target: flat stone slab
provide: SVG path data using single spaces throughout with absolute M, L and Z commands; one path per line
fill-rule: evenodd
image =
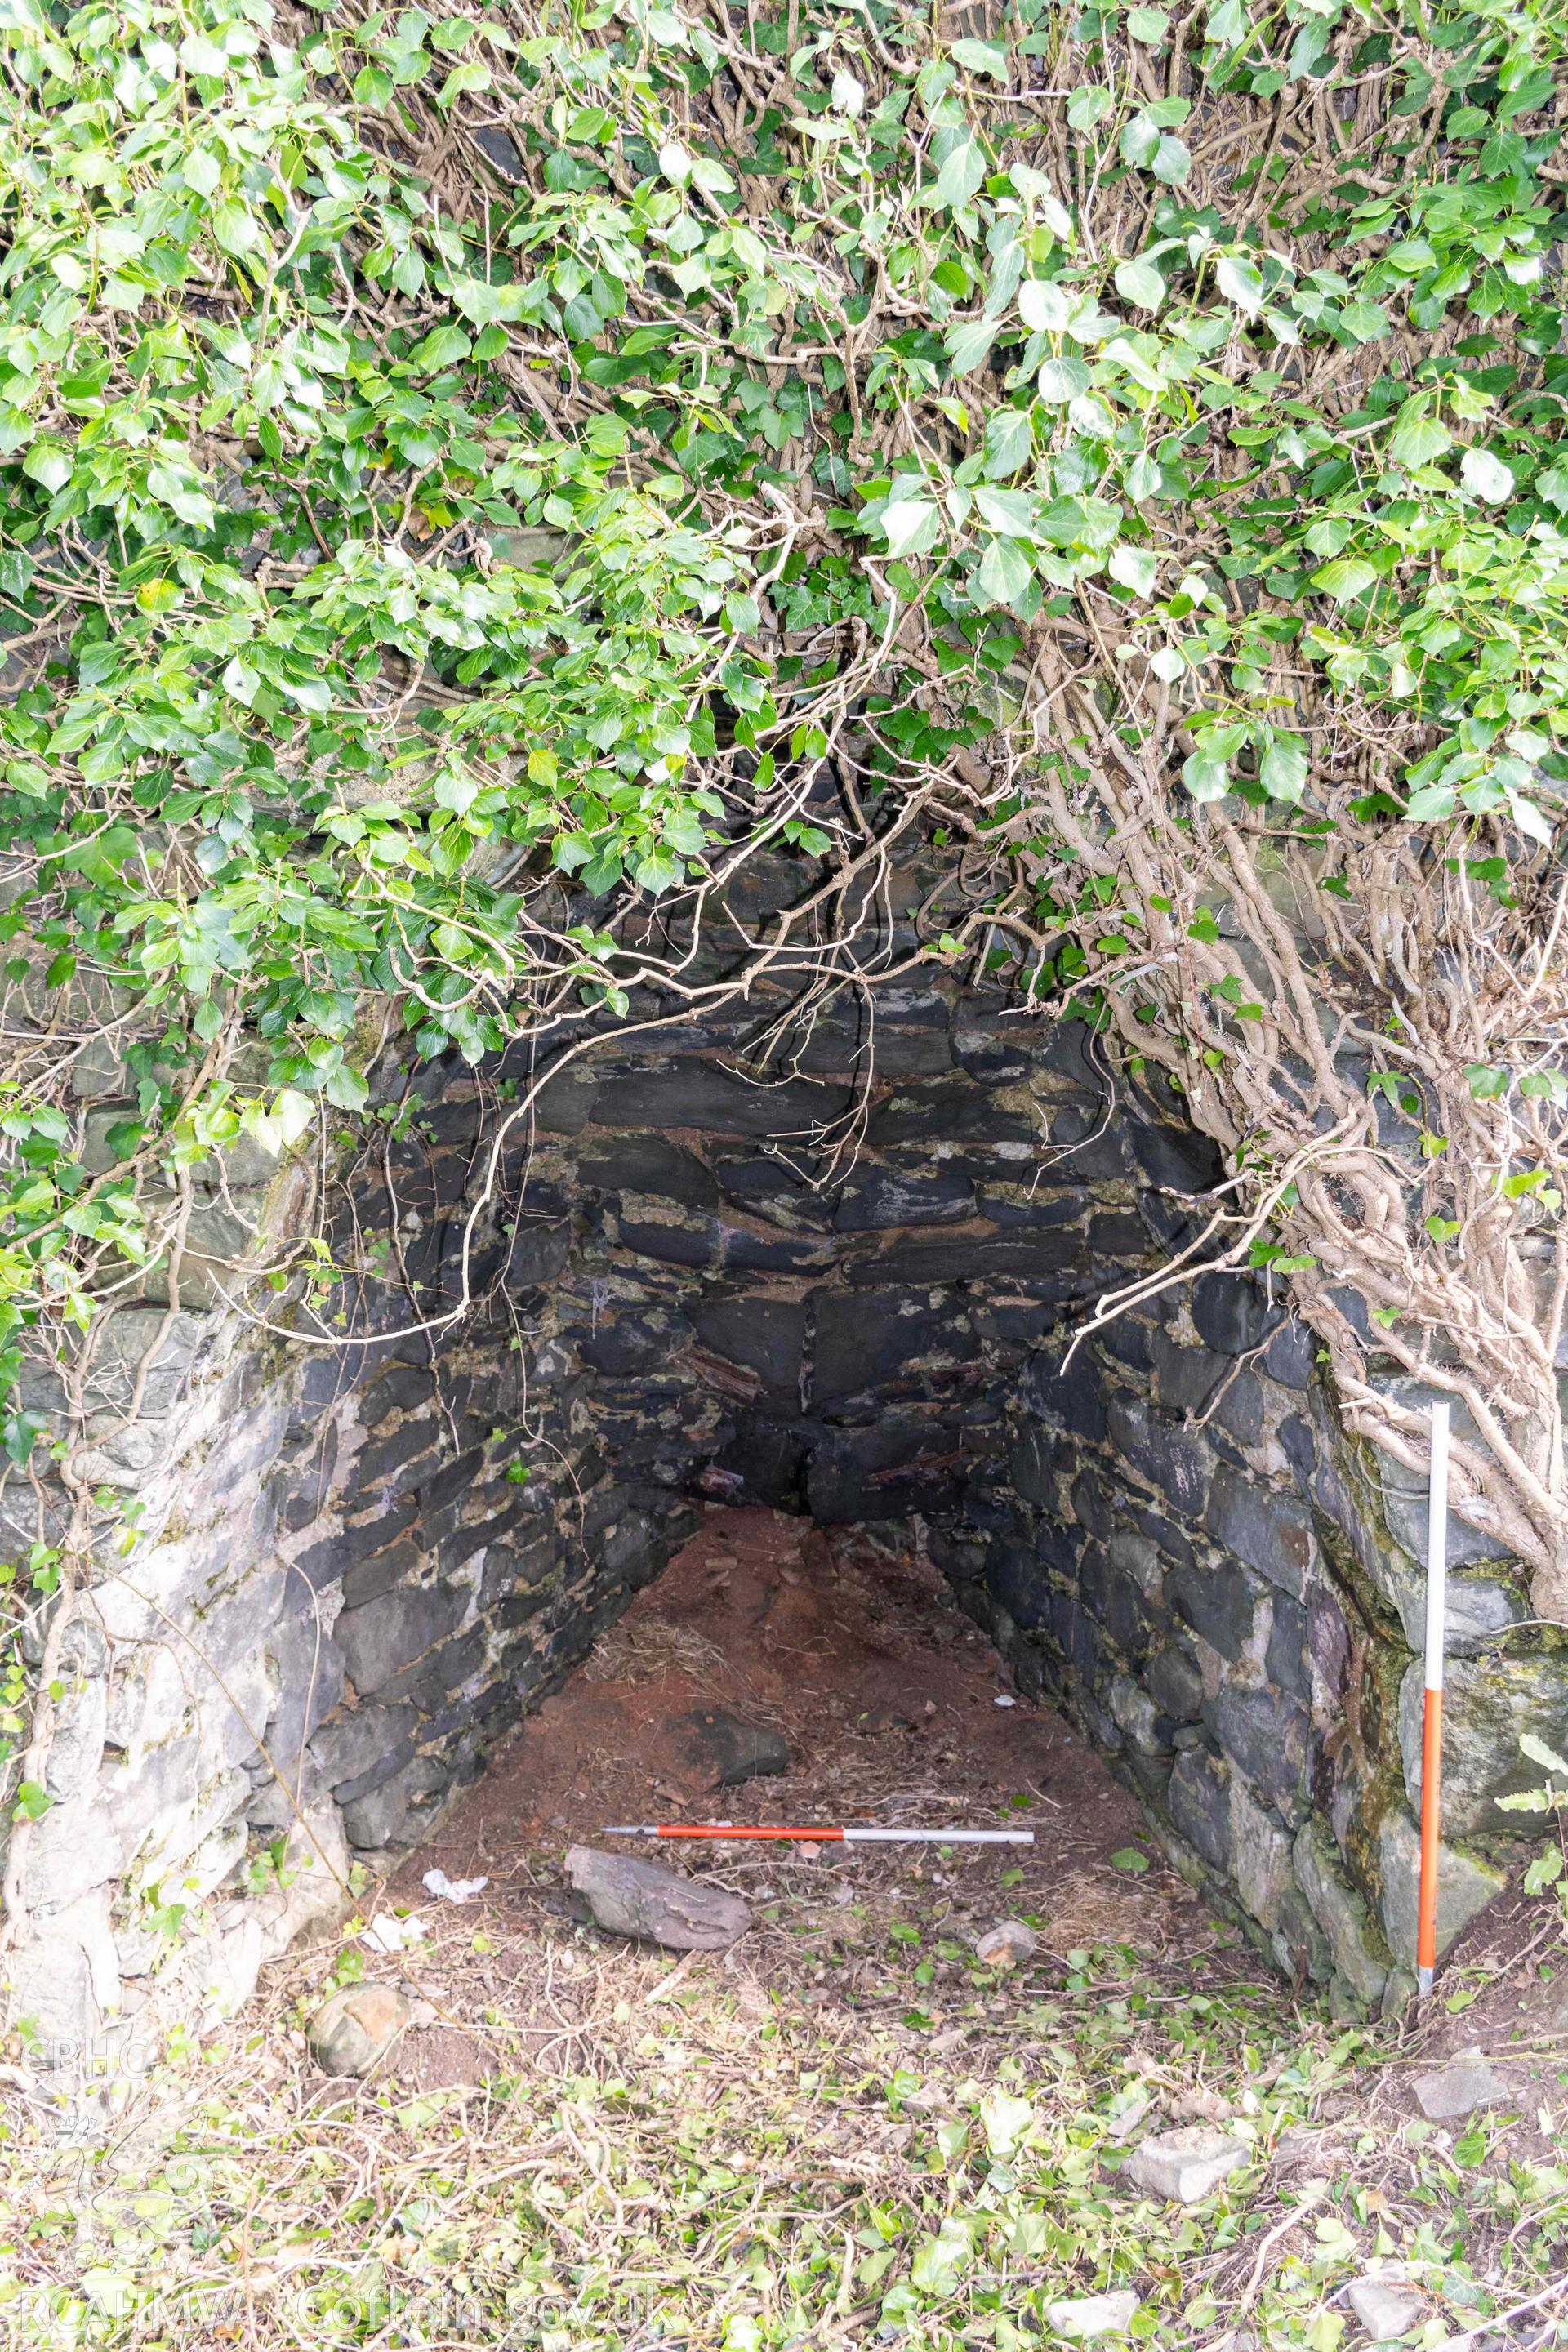
M 1076 2341 L 1107 2335 L 1125 2333 L 1141 2305 L 1137 2294 L 1128 2289 L 1089 2297 L 1058 2299 L 1047 2304 L 1044 2315 L 1048 2327 L 1057 2334 Z
M 1429 2120 L 1442 2122 L 1462 2120 L 1479 2109 L 1508 2103 L 1512 2095 L 1509 2086 L 1478 2048 L 1463 2053 L 1441 2067 L 1415 2078 L 1412 2087 L 1424 2114 Z
M 1424 2300 L 1407 2286 L 1368 2277 L 1352 2281 L 1346 2293 L 1351 2311 L 1375 2343 L 1393 2342 L 1404 2336 L 1422 2320 L 1425 2313 Z
M 771 1727 L 752 1722 L 721 1706 L 697 1708 L 675 1719 L 668 1727 L 689 1767 L 710 1789 L 738 1785 L 752 1778 L 784 1773 L 789 1769 L 792 1756 L 784 1736 Z
M 1148 2137 L 1134 2152 L 1128 2168 L 1131 2180 L 1153 2195 L 1189 2205 L 1200 2201 L 1252 2154 L 1248 2144 L 1209 2124 L 1182 2126 Z
M 564 1862 L 565 1875 L 598 1926 L 612 1932 L 655 1942 L 672 1949 L 721 1950 L 731 1947 L 751 1925 L 751 1909 L 740 1897 L 653 1864 L 581 1846 L 569 1848 Z

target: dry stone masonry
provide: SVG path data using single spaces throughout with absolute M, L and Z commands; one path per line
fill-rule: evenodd
M 1116 1322 L 1067 1361 L 1067 1341 L 1089 1302 L 1185 1240 L 1219 1168 L 1178 1116 L 1111 1082 L 1085 1024 L 1040 1022 L 932 981 L 877 991 L 868 1014 L 839 999 L 800 1025 L 765 1078 L 752 1057 L 784 1004 L 763 1003 L 574 1060 L 517 1125 L 468 1271 L 478 1306 L 437 1333 L 406 1333 L 459 1293 L 463 1228 L 487 1135 L 531 1075 L 522 1066 L 379 1070 L 384 1118 L 347 1185 L 339 1251 L 370 1270 L 325 1303 L 332 1347 L 268 1328 L 265 1287 L 232 1306 L 220 1266 L 255 1225 L 282 1231 L 315 1213 L 303 1173 L 240 1158 L 198 1199 L 176 1311 L 156 1295 L 113 1316 L 88 1360 L 37 1370 L 30 1401 L 58 1412 L 73 1381 L 85 1416 L 67 1480 L 115 1498 L 52 1643 L 59 1697 L 43 1813 L 18 1848 L 22 1916 L 5 1964 L 11 2015 L 59 2060 L 89 2061 L 142 2039 L 176 1997 L 211 2015 L 243 2002 L 261 1964 L 351 1882 L 416 1843 L 503 1729 L 562 1678 L 694 1527 L 703 1494 L 895 1527 L 924 1542 L 1033 1694 L 1068 1711 L 1142 1794 L 1175 1862 L 1289 1970 L 1363 2007 L 1402 2000 L 1414 1951 L 1423 1495 L 1345 1440 L 1310 1338 L 1252 1277 L 1210 1271 Z M 1515 1577 L 1467 1537 L 1455 1591 L 1445 1929 L 1451 1935 L 1500 1886 L 1523 1727 L 1562 1745 L 1568 1666 L 1560 1638 L 1531 1625 Z M 3 1502 L 16 1554 L 65 1523 L 67 1487 L 13 1481 Z M 96 1135 L 117 1117 L 112 1065 L 83 1113 Z

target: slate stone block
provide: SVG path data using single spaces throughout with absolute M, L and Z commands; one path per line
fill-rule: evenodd
M 651 1317 L 626 1312 L 576 1339 L 577 1351 L 584 1361 L 596 1370 L 612 1375 L 636 1374 L 662 1369 L 690 1337 L 692 1328 L 688 1318 L 666 1310 Z
M 1107 1409 L 1107 1428 L 1112 1444 L 1133 1467 L 1163 1494 L 1173 1509 L 1196 1521 L 1203 1514 L 1215 1466 L 1214 1449 L 1199 1435 L 1175 1428 L 1162 1420 L 1146 1400 L 1124 1391 L 1112 1397 Z
M 1093 1360 L 1087 1350 L 1079 1349 L 1063 1370 L 1064 1349 L 1044 1350 L 1031 1358 L 1021 1378 L 1017 1395 L 1024 1410 L 1043 1420 L 1053 1422 L 1089 1443 L 1099 1443 L 1106 1435 L 1107 1423 L 1100 1380 Z
M 855 1294 L 825 1291 L 816 1294 L 810 1398 L 815 1410 L 826 1411 L 881 1383 L 907 1388 L 919 1379 L 922 1360 L 934 1358 L 950 1366 L 973 1363 L 979 1352 L 977 1340 L 962 1314 L 950 1307 L 935 1308 L 899 1289 Z
M 1203 1678 L 1196 1666 L 1180 1650 L 1166 1648 L 1158 1653 L 1150 1663 L 1144 1680 L 1151 1696 L 1165 1716 L 1177 1724 L 1198 1722 L 1205 1696 Z
M 1232 1357 L 1247 1354 L 1262 1346 L 1285 1321 L 1287 1310 L 1268 1296 L 1263 1286 L 1243 1272 L 1216 1271 L 1199 1276 L 1193 1286 L 1191 1312 L 1194 1325 L 1207 1347 Z
M 1057 1156 L 1055 1165 L 1060 1176 L 1082 1185 L 1124 1178 L 1130 1170 L 1123 1135 L 1114 1117 L 1107 1117 L 1108 1106 L 1099 1098 L 1064 1105 L 1050 1118 L 1049 1139 Z
M 1138 1166 L 1152 1185 L 1189 1194 L 1209 1192 L 1225 1179 L 1224 1157 L 1215 1142 L 1195 1129 L 1133 1119 L 1128 1121 L 1128 1137 Z
M 866 1125 L 866 1141 L 874 1150 L 924 1140 L 1038 1143 L 1038 1130 L 1032 1121 L 1011 1111 L 1003 1111 L 988 1091 L 966 1078 L 955 1075 L 898 1089 L 873 1110 Z
M 1300 1318 L 1292 1316 L 1281 1325 L 1269 1341 L 1261 1360 L 1269 1377 L 1296 1391 L 1308 1388 L 1315 1369 L 1318 1346 L 1316 1337 Z
M 716 1206 L 721 1193 L 714 1174 L 693 1151 L 660 1134 L 627 1133 L 596 1137 L 577 1163 L 577 1176 L 584 1185 L 602 1190 L 664 1196 L 687 1208 L 708 1209 Z
M 848 1180 L 833 1213 L 833 1223 L 839 1232 L 869 1232 L 899 1227 L 952 1223 L 973 1218 L 976 1213 L 975 1192 L 967 1172 L 960 1167 L 938 1168 L 930 1171 L 867 1165 Z
M 1048 1613 L 1050 1591 L 1046 1574 L 1026 1544 L 1003 1540 L 988 1548 L 984 1574 L 986 1589 L 1022 1631 L 1032 1631 L 1043 1622 Z
M 396 1589 L 356 1608 L 342 1611 L 333 1631 L 354 1688 L 363 1695 L 374 1694 L 454 1630 L 465 1612 L 468 1596 L 462 1590 L 438 1585 Z
M 1048 1508 L 1055 1501 L 1055 1443 L 1048 1430 L 1026 1429 L 1014 1443 L 1008 1456 L 1008 1473 L 1013 1485 L 1022 1500 Z
M 1257 1589 L 1239 1566 L 1221 1562 L 1174 1569 L 1166 1577 L 1166 1593 L 1177 1615 L 1223 1658 L 1238 1662 L 1252 1633 L 1258 1601 Z
M 807 1472 L 807 1493 L 812 1517 L 826 1525 L 901 1517 L 915 1510 L 928 1514 L 953 1507 L 962 1491 L 965 1461 L 954 1430 L 884 1415 L 870 1428 L 826 1430 L 811 1454 Z
M 1284 1591 L 1273 1596 L 1271 1624 L 1266 1655 L 1266 1671 L 1269 1680 L 1305 1703 L 1310 1704 L 1312 1690 L 1309 1652 L 1307 1647 L 1308 1611 Z
M 323 1781 L 340 1798 L 365 1792 L 395 1771 L 407 1758 L 417 1723 L 416 1712 L 412 1706 L 372 1704 L 337 1713 L 316 1730 L 310 1742 L 310 1752 Z
M 1529 1735 L 1561 1754 L 1568 1738 L 1568 1658 L 1551 1653 L 1510 1660 L 1450 1658 L 1447 1664 L 1443 1718 L 1442 1800 L 1444 1830 L 1455 1837 L 1516 1836 L 1531 1829 L 1531 1817 L 1502 1809 L 1502 1798 L 1541 1787 L 1547 1774 L 1521 1752 L 1521 1738 Z M 1399 1729 L 1405 1787 L 1413 1815 L 1419 1817 L 1423 1775 L 1424 1668 L 1419 1657 L 1406 1668 L 1400 1688 Z
M 1226 1465 L 1215 1470 L 1205 1521 L 1212 1537 L 1258 1572 L 1298 1600 L 1302 1600 L 1318 1558 L 1310 1511 L 1300 1501 Z
M 853 1099 L 848 1087 L 798 1080 L 762 1084 L 718 1062 L 690 1057 L 679 1057 L 637 1071 L 605 1076 L 594 1103 L 594 1122 L 601 1127 L 698 1130 L 710 1135 L 789 1139 L 802 1144 L 844 1113 Z
M 831 1237 L 812 1235 L 759 1234 L 741 1226 L 721 1222 L 720 1228 L 721 1256 L 725 1269 L 732 1273 L 802 1274 L 826 1271 L 836 1263 L 841 1254 L 838 1246 Z
M 716 1219 L 679 1213 L 672 1205 L 665 1214 L 622 1213 L 616 1221 L 620 1244 L 626 1251 L 667 1264 L 699 1269 L 714 1269 L 721 1260 L 722 1232 Z M 637 1196 L 646 1207 L 647 1196 Z
M 1288 1814 L 1298 1811 L 1309 1758 L 1310 1721 L 1307 1709 L 1289 1695 L 1268 1688 L 1239 1689 L 1230 1685 L 1204 1705 L 1204 1719 L 1219 1748 L 1237 1764 L 1252 1785 L 1277 1802 Z
M 372 1600 L 415 1577 L 425 1554 L 421 1543 L 412 1535 L 400 1538 L 384 1549 L 354 1562 L 344 1570 L 342 1580 L 344 1605 L 353 1608 Z
M 1172 1822 L 1180 1835 L 1216 1871 L 1226 1872 L 1229 1863 L 1229 1773 L 1225 1762 L 1200 1745 L 1180 1751 L 1171 1772 L 1167 1800 Z
M 763 1155 L 727 1155 L 721 1151 L 713 1155 L 712 1169 L 724 1198 L 751 1213 L 792 1230 L 826 1231 L 832 1221 L 831 1196 L 809 1183 L 781 1157 Z
M 711 1297 L 692 1303 L 690 1320 L 697 1345 L 722 1362 L 751 1371 L 773 1393 L 798 1406 L 807 1334 L 807 1311 L 805 1303 L 750 1294 Z

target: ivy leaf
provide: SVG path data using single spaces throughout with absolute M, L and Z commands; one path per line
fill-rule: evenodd
M 990 541 L 973 577 L 980 599 L 989 605 L 1001 604 L 1013 605 L 1035 582 L 1031 558 L 1016 540 L 999 536 Z
M 1360 557 L 1345 557 L 1327 563 L 1312 573 L 1310 584 L 1337 602 L 1347 601 L 1362 593 L 1375 582 L 1378 575 L 1373 566 Z
M 969 373 L 983 364 L 990 352 L 999 331 L 996 320 L 980 319 L 957 321 L 949 328 L 945 340 L 946 348 L 954 374 L 960 376 Z
M 410 365 L 434 373 L 467 357 L 471 350 L 471 340 L 462 329 L 449 323 L 437 327 L 417 344 L 409 355 Z
M 1385 309 L 1373 301 L 1358 300 L 1342 305 L 1340 314 L 1341 323 L 1358 344 L 1385 339 L 1391 332 L 1391 320 Z
M 1152 166 L 1153 176 L 1163 184 L 1178 185 L 1186 179 L 1192 168 L 1192 155 L 1184 142 L 1173 133 L 1165 132 L 1161 135 Z
M 37 440 L 27 451 L 22 461 L 24 473 L 50 493 L 58 492 L 71 477 L 72 462 L 68 451 L 57 443 Z
M 1005 85 L 1009 77 L 1009 67 L 1005 45 L 973 38 L 963 38 L 950 44 L 950 53 L 955 61 L 968 71 L 984 76 Z
M 1452 446 L 1452 436 L 1439 419 L 1426 413 L 1420 402 L 1407 403 L 1401 411 L 1389 442 L 1389 455 L 1399 464 L 1412 469 L 1441 458 Z
M 967 134 L 952 150 L 942 165 L 929 200 L 939 209 L 956 210 L 967 205 L 983 183 L 986 171 L 985 157 L 978 141 Z
M 1499 1099 L 1508 1092 L 1510 1074 L 1508 1068 L 1475 1064 L 1467 1066 L 1465 1076 L 1471 1097 L 1478 1101 Z M 1568 1766 L 1563 1766 L 1564 1772 L 1568 1775 Z
M 1272 799 L 1300 804 L 1310 766 L 1307 743 L 1300 737 L 1290 733 L 1273 733 L 1260 762 L 1259 780 Z
M 984 520 L 994 530 L 1026 538 L 1033 535 L 1038 512 L 1037 499 L 1028 492 L 981 485 L 974 491 L 975 505 Z
M 1265 288 L 1262 273 L 1254 261 L 1228 254 L 1220 259 L 1216 268 L 1216 280 L 1222 294 L 1250 317 L 1256 317 L 1263 305 Z
M 1119 263 L 1114 273 L 1115 289 L 1123 299 L 1135 306 L 1156 311 L 1163 301 L 1167 290 L 1163 276 L 1153 263 L 1142 258 L 1134 258 Z
M 926 552 L 936 544 L 940 528 L 940 513 L 934 502 L 924 494 L 913 494 L 887 504 L 880 519 L 887 538 L 889 556 L 900 557 Z
M 984 472 L 990 480 L 1003 479 L 1018 471 L 1026 463 L 1033 451 L 1033 417 L 1028 410 L 1006 407 L 994 411 L 987 421 L 984 440 Z
M 1064 332 L 1074 308 L 1074 299 L 1065 288 L 1049 279 L 1029 279 L 1020 286 L 1017 298 L 1020 315 L 1025 325 L 1032 331 L 1059 333 Z
M 1147 110 L 1135 116 L 1123 127 L 1119 142 L 1119 152 L 1123 162 L 1136 168 L 1146 168 L 1153 163 L 1160 145 L 1160 131 Z
M 1465 488 L 1475 497 L 1488 503 L 1498 503 L 1513 497 L 1514 480 L 1510 468 L 1490 450 L 1481 447 L 1472 447 L 1466 450 L 1460 463 L 1460 476 Z
M 1226 761 L 1201 750 L 1190 755 L 1184 762 L 1182 772 L 1183 782 L 1190 797 L 1200 803 L 1220 800 L 1231 788 L 1231 776 Z
M 1042 400 L 1052 405 L 1064 406 L 1088 390 L 1091 379 L 1087 362 L 1071 356 L 1050 357 L 1042 362 L 1037 376 L 1037 388 Z
M 1111 110 L 1114 102 L 1110 89 L 1101 84 L 1090 84 L 1075 91 L 1068 104 L 1068 120 L 1070 129 L 1081 133 L 1090 131 Z
M 1113 579 L 1145 598 L 1152 594 L 1158 576 L 1158 556 L 1152 549 L 1122 541 L 1112 548 L 1108 559 L 1108 568 Z

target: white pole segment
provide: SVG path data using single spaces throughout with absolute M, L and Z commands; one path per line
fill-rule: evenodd
M 1446 1401 L 1434 1403 L 1431 1409 L 1431 1463 L 1428 1502 L 1427 1576 L 1425 1647 L 1425 1688 L 1440 1692 L 1444 1685 L 1444 1656 L 1446 1628 L 1446 1583 L 1450 1406 Z

